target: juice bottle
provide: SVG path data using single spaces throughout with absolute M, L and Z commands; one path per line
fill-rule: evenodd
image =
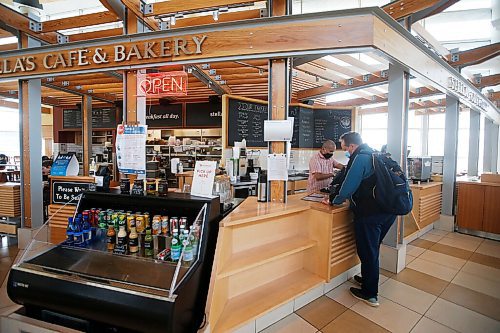
M 152 232 L 151 228 L 146 228 L 146 232 L 144 240 L 144 248 L 145 256 L 148 257 L 152 257 L 153 255 L 153 241 Z
M 125 227 L 125 225 L 122 225 L 119 227 L 119 231 L 117 235 L 117 241 L 116 246 L 124 249 L 124 253 L 127 253 L 127 233 Z
M 108 227 L 107 236 L 107 249 L 112 251 L 114 249 L 116 242 L 116 232 L 113 225 L 109 225 Z
M 131 226 L 131 231 L 129 235 L 129 249 L 130 253 L 137 253 L 138 251 L 138 236 L 135 225 L 133 223 Z

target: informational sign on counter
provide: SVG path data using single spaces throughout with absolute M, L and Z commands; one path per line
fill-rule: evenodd
M 77 205 L 78 201 L 78 196 L 85 191 L 95 191 L 96 187 L 95 183 L 81 182 L 74 182 L 54 181 L 52 184 L 52 204 L 64 204 Z
M 129 174 L 146 175 L 146 147 L 147 125 L 124 125 L 120 124 L 117 128 L 116 147 L 116 155 L 118 168 L 121 173 Z
M 51 169 L 51 176 L 77 176 L 79 172 L 79 166 L 78 161 L 74 153 L 59 153 L 53 163 Z
M 199 196 L 204 197 L 213 197 L 212 193 L 215 176 L 216 165 L 217 161 L 197 161 L 195 167 L 192 185 L 191 191 L 191 195 Z

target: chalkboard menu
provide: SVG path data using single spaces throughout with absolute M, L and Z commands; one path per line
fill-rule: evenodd
M 227 146 L 234 146 L 234 143 L 246 139 L 246 143 L 247 147 L 267 147 L 267 142 L 264 141 L 264 120 L 268 120 L 268 107 L 266 102 L 252 102 L 233 99 L 228 99 L 228 125 Z
M 80 129 L 82 128 L 82 117 L 81 110 L 79 109 L 64 109 L 63 112 L 63 128 L 66 129 L 73 129 L 77 128 Z
M 92 109 L 92 127 L 97 129 L 102 128 L 115 128 L 117 124 L 116 121 L 116 108 L 101 108 L 99 109 Z M 82 113 L 80 109 L 63 109 L 63 129 L 82 129 Z
M 85 191 L 95 191 L 96 187 L 94 183 L 67 182 L 58 181 L 54 181 L 52 184 L 52 204 L 65 204 L 78 205 L 78 195 Z
M 97 109 L 92 109 L 92 128 L 114 128 L 117 126 L 116 117 L 116 108 L 101 108 Z
M 289 116 L 294 118 L 294 129 L 293 136 L 291 144 L 293 148 L 313 148 L 314 138 L 314 111 L 311 109 L 298 106 L 289 106 Z
M 156 128 L 161 128 L 165 127 L 172 128 L 180 128 L 183 126 L 182 111 L 182 104 L 178 104 L 158 105 L 151 105 L 146 108 L 146 123 L 149 127 Z
M 352 130 L 352 111 L 349 109 L 344 110 L 334 109 L 314 109 L 314 148 L 320 148 L 325 140 L 331 140 L 338 143 L 341 135 Z
M 222 107 L 221 103 L 186 103 L 186 120 L 185 127 L 215 127 L 219 128 L 222 127 Z

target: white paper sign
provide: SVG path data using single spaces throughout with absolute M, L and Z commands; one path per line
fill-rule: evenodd
M 116 153 L 118 166 L 120 173 L 129 174 L 146 175 L 146 150 L 145 146 L 147 133 L 147 126 L 145 125 L 132 126 L 119 124 L 117 128 L 116 145 Z
M 288 180 L 287 154 L 268 154 L 267 160 L 268 176 L 268 180 L 282 180 L 284 181 Z
M 193 180 L 191 190 L 191 195 L 194 195 L 204 197 L 213 197 L 212 192 L 214 182 L 216 165 L 216 161 L 197 161 L 195 167 Z

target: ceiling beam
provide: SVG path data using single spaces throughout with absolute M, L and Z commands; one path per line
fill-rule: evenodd
M 10 32 L 0 29 L 0 38 L 12 37 L 13 36 Z
M 157 21 L 153 18 L 151 17 L 147 17 L 140 11 L 141 0 L 121 0 L 121 1 L 127 9 L 128 9 L 129 13 L 133 13 L 138 19 L 144 22 L 144 24 L 154 31 L 159 29 L 159 25 Z
M 0 107 L 4 107 L 16 109 L 19 109 L 19 104 L 16 102 L 8 101 L 1 99 L 0 100 Z M 51 108 L 41 105 L 41 112 L 45 114 L 51 114 Z
M 496 43 L 460 52 L 448 56 L 448 60 L 451 66 L 463 68 L 464 67 L 480 64 L 497 56 L 500 54 L 500 43 Z
M 390 3 L 382 7 L 383 10 L 396 20 L 399 20 L 412 15 L 412 21 L 415 22 L 426 17 L 436 14 L 442 11 L 453 4 L 460 0 L 398 0 Z
M 125 20 L 125 6 L 118 0 L 100 0 L 101 4 L 110 12 L 114 14 L 118 17 L 123 21 Z
M 191 74 L 197 78 L 202 82 L 208 85 L 209 88 L 219 95 L 227 94 L 231 94 L 231 90 L 230 87 L 225 84 L 221 84 L 219 83 L 214 79 L 210 77 L 208 70 L 203 70 L 200 66 L 196 65 L 192 65 L 194 66 L 191 66 L 192 72 Z
M 110 103 L 112 103 L 117 99 L 112 95 L 106 94 L 102 94 L 86 93 L 74 90 L 68 89 L 65 88 L 65 87 L 47 83 L 42 83 L 42 86 L 56 90 L 80 96 L 82 96 L 86 94 L 90 95 L 93 99 L 99 100 Z
M 113 29 L 108 29 L 89 32 L 69 35 L 68 36 L 71 42 L 76 41 L 83 41 L 100 38 L 116 36 L 124 34 L 123 33 L 123 28 L 115 28 Z
M 500 84 L 500 74 L 497 74 L 493 75 L 476 77 L 472 82 L 478 89 L 481 89 L 485 87 L 495 86 Z
M 6 44 L 0 45 L 0 51 L 3 51 L 14 50 L 18 48 L 18 44 L 16 43 L 9 43 L 11 44 Z
M 25 33 L 35 38 L 43 41 L 50 44 L 57 44 L 57 35 L 55 32 L 43 33 L 37 33 L 29 29 L 29 25 L 30 19 L 14 10 L 0 3 L 0 17 L 2 18 L 3 24 L 14 29 Z
M 170 29 L 185 27 L 196 26 L 208 24 L 213 24 L 217 22 L 230 22 L 243 20 L 250 19 L 260 18 L 262 13 L 260 9 L 253 9 L 255 10 L 237 11 L 239 12 L 220 13 L 219 16 L 218 21 L 214 21 L 213 16 L 209 15 L 193 17 L 185 18 L 180 18 L 176 19 L 176 24 L 170 27 Z
M 445 57 L 449 55 L 451 55 L 450 54 L 449 50 L 445 47 L 426 30 L 419 22 L 416 23 L 412 25 L 412 30 L 416 32 L 423 39 L 437 52 L 442 56 Z
M 107 11 L 105 12 L 101 12 L 83 15 L 78 16 L 46 21 L 42 23 L 42 32 L 52 32 L 60 30 L 64 30 L 68 29 L 84 27 L 96 25 L 117 22 L 122 20 L 113 13 Z
M 204 0 L 171 0 L 167 1 L 157 2 L 152 4 L 153 9 L 152 13 L 144 15 L 147 16 L 155 16 L 173 14 L 180 12 L 185 12 L 205 10 L 214 9 L 220 7 L 225 7 L 233 5 L 237 5 L 245 3 L 254 2 L 250 0 L 212 0 L 208 1 Z M 123 3 L 127 0 L 122 0 Z

